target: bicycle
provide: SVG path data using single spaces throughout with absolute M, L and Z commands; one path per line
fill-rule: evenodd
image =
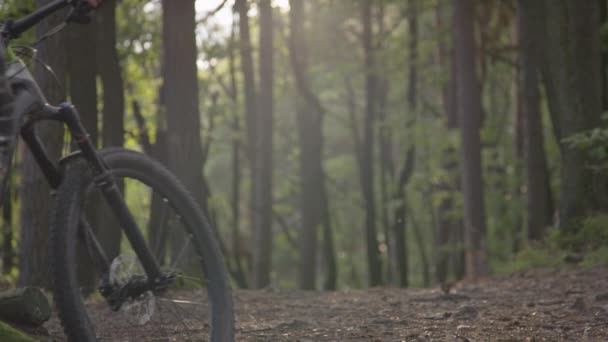
M 6 151 L 10 163 L 18 133 L 34 157 L 55 195 L 51 221 L 49 246 L 50 274 L 55 303 L 67 338 L 72 341 L 121 340 L 144 340 L 161 337 L 170 340 L 200 340 L 208 337 L 213 341 L 232 341 L 234 337 L 232 298 L 223 258 L 206 217 L 182 184 L 161 164 L 138 152 L 117 148 L 99 150 L 92 144 L 75 108 L 69 102 L 55 106 L 48 104 L 27 67 L 20 59 L 8 63 L 0 78 L 0 115 L 0 129 L 0 152 Z M 1 48 L 51 14 L 71 6 L 71 11 L 64 22 L 78 21 L 91 10 L 78 0 L 55 0 L 22 18 L 7 22 L 1 30 L 0 73 L 4 70 Z M 64 124 L 78 149 L 54 163 L 47 154 L 35 131 L 35 124 L 49 119 Z M 109 230 L 117 234 L 112 245 L 102 241 Z M 16 131 L 12 139 L 3 139 L 3 129 Z M 7 81 L 14 99 L 12 106 L 6 91 Z M 204 313 L 205 292 L 209 303 L 209 314 Z M 210 323 L 205 323 L 205 315 L 210 315 Z M 141 208 L 151 208 L 147 215 Z

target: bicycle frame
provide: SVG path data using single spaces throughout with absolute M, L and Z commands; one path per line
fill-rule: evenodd
M 92 172 L 95 185 L 100 190 L 109 206 L 122 224 L 121 227 L 137 254 L 148 277 L 149 281 L 157 281 L 162 275 L 159 265 L 150 250 L 135 220 L 126 206 L 120 191 L 110 172 L 92 143 L 86 131 L 74 106 L 68 102 L 55 106 L 49 105 L 34 79 L 22 62 L 18 61 L 9 64 L 7 72 L 15 97 L 14 113 L 12 117 L 20 129 L 19 133 L 31 152 L 47 181 L 52 189 L 57 189 L 61 183 L 63 174 L 62 165 L 73 158 L 80 157 L 84 159 Z M 55 121 L 63 123 L 80 150 L 63 158 L 56 164 L 51 160 L 43 144 L 36 133 L 35 126 L 42 121 Z M 100 269 L 102 275 L 102 287 L 109 271 L 110 263 L 85 219 L 81 218 L 79 228 L 94 262 Z M 13 143 L 11 154 L 14 154 L 15 147 Z M 3 188 L 7 181 L 3 180 Z

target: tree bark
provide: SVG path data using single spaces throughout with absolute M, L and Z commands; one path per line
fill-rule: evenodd
M 233 221 L 232 226 L 232 244 L 233 256 L 237 275 L 235 280 L 240 288 L 247 288 L 248 284 L 241 258 L 243 254 L 248 260 L 249 250 L 249 246 L 243 245 L 240 230 L 240 217 L 241 179 L 241 138 L 242 134 L 240 116 L 238 105 L 238 91 L 236 79 L 235 54 L 235 19 L 233 15 L 233 23 L 231 31 L 229 51 L 230 92 L 230 96 L 232 103 L 232 108 L 233 116 L 231 124 L 233 137 L 231 142 L 232 146 L 232 178 L 231 205 Z M 245 249 L 245 253 L 241 253 L 241 249 Z M 250 261 L 245 260 L 246 263 Z
M 474 20 L 475 6 L 473 0 L 454 0 L 454 18 L 455 22 L 454 39 L 457 68 L 458 110 L 460 121 L 462 148 L 461 154 L 462 166 L 462 184 L 464 196 L 464 220 L 465 224 L 467 256 L 466 267 L 467 276 L 473 279 L 488 274 L 488 269 L 485 242 L 486 229 L 481 160 L 481 148 L 480 133 L 482 112 L 481 107 L 480 90 L 476 74 L 475 37 Z
M 460 220 L 454 219 L 454 197 L 458 191 L 459 175 L 458 163 L 455 146 L 448 146 L 442 153 L 442 161 L 441 165 L 444 175 L 436 191 L 441 197 L 437 210 L 438 222 L 435 243 L 436 254 L 435 261 L 435 280 L 440 283 L 445 283 L 448 279 L 450 259 L 457 260 L 456 246 L 462 243 L 463 236 L 458 235 Z M 443 74 L 450 75 L 447 81 L 442 88 L 442 103 L 448 135 L 458 129 L 458 119 L 456 95 L 456 66 L 453 49 L 447 47 L 446 39 L 438 38 L 438 59 Z M 447 6 L 438 4 L 436 11 L 437 26 L 442 32 L 450 27 L 445 22 Z
M 300 256 L 299 277 L 299 287 L 303 289 L 314 289 L 316 285 L 316 264 L 318 229 L 323 226 L 324 256 L 327 263 L 328 275 L 325 286 L 335 290 L 336 283 L 336 268 L 333 241 L 324 172 L 322 164 L 322 122 L 324 110 L 318 97 L 312 90 L 308 74 L 307 44 L 304 26 L 306 18 L 303 0 L 291 0 L 290 21 L 291 25 L 290 50 L 290 60 L 298 94 L 296 115 L 300 150 L 300 173 L 301 177 L 300 206 L 302 225 L 299 238 L 299 252 Z
M 96 36 L 96 25 L 92 23 L 88 25 L 69 26 L 67 31 L 69 52 L 68 55 L 68 76 L 69 90 L 71 101 L 78 110 L 83 125 L 89 135 L 90 140 L 94 146 L 97 146 L 98 140 L 98 118 L 96 82 L 97 68 L 96 62 L 97 58 L 96 40 L 91 38 Z
M 255 236 L 257 229 L 255 225 L 258 221 L 257 216 L 258 215 L 255 204 L 257 191 L 257 178 L 256 174 L 257 170 L 256 163 L 256 144 L 257 140 L 256 125 L 257 121 L 256 86 L 252 54 L 253 47 L 251 41 L 248 12 L 249 8 L 248 4 L 246 0 L 235 0 L 235 8 L 239 15 L 239 33 L 241 69 L 243 76 L 243 90 L 245 101 L 245 117 L 247 141 L 247 154 L 249 161 L 250 168 L 249 215 L 250 228 L 252 236 Z M 254 250 L 256 247 L 253 242 L 250 249 Z M 253 272 L 252 268 L 249 272 Z
M 13 200 L 11 194 L 12 193 L 11 189 L 13 185 L 9 178 L 6 189 L 3 195 L 4 201 L 2 208 L 2 236 L 3 240 L 2 247 L 2 274 L 6 275 L 10 274 L 14 266 L 15 252 L 13 245 Z M 10 177 L 10 172 L 7 176 Z
M 47 250 L 50 202 L 49 187 L 30 151 L 24 151 L 23 161 L 21 165 L 20 216 L 19 276 L 18 285 L 46 286 L 48 277 L 48 265 Z M 65 100 L 64 88 L 57 84 L 57 80 L 65 86 L 67 62 L 65 51 L 67 47 L 66 37 L 64 33 L 58 33 L 45 41 L 38 50 L 38 58 L 45 61 L 55 72 L 56 80 L 44 67 L 37 65 L 34 71 L 38 84 L 49 102 L 55 104 Z M 54 122 L 44 122 L 37 125 L 37 132 L 52 160 L 59 158 L 63 145 L 63 128 L 61 124 Z M 64 20 L 65 13 L 60 12 L 50 17 L 37 26 L 36 34 L 39 38 L 50 29 Z M 51 0 L 36 0 L 36 6 L 41 7 L 48 4 Z
M 167 135 L 169 167 L 192 193 L 205 212 L 208 212 L 207 200 L 202 179 L 203 153 L 200 132 L 199 98 L 196 59 L 197 59 L 197 50 L 195 38 L 195 12 L 193 0 L 177 1 L 163 0 L 163 55 L 164 59 L 163 72 L 163 100 L 167 115 Z
M 544 237 L 546 228 L 552 224 L 553 212 L 549 183 L 549 176 L 544 146 L 542 119 L 540 108 L 539 79 L 539 68 L 540 56 L 538 35 L 534 28 L 534 22 L 544 15 L 535 1 L 519 0 L 518 5 L 519 12 L 518 23 L 520 53 L 519 60 L 519 88 L 521 93 L 524 139 L 524 155 L 526 164 L 527 204 L 527 236 L 529 240 L 540 240 Z
M 602 111 L 608 110 L 608 48 L 603 41 L 600 45 L 601 53 L 601 81 Z M 604 0 L 597 0 L 599 4 L 598 6 L 599 12 L 600 30 L 604 30 L 608 21 L 608 2 Z M 605 36 L 600 36 L 600 39 L 605 39 Z
M 83 125 L 89 135 L 89 139 L 94 146 L 98 145 L 99 137 L 98 126 L 97 89 L 96 40 L 91 38 L 96 36 L 96 25 L 94 21 L 90 25 L 67 26 L 68 52 L 68 79 L 70 98 L 72 102 L 77 109 Z M 81 262 L 77 263 L 77 272 L 80 284 L 83 288 L 90 289 L 95 287 L 96 279 L 92 261 L 85 247 L 80 244 L 77 248 L 77 259 Z M 90 198 L 93 204 L 86 208 L 86 218 L 96 226 L 102 216 L 98 210 L 101 197 Z M 76 141 L 72 141 L 72 149 L 77 149 Z
M 259 135 L 256 144 L 255 160 L 256 170 L 255 174 L 256 186 L 256 199 L 254 203 L 257 221 L 254 225 L 255 229 L 254 239 L 255 243 L 254 254 L 254 276 L 253 287 L 262 288 L 270 284 L 271 261 L 273 241 L 272 234 L 272 179 L 273 159 L 272 155 L 273 145 L 273 108 L 274 104 L 273 93 L 273 21 L 271 0 L 260 0 L 259 4 L 260 18 L 260 51 L 259 66 L 260 78 L 259 109 L 256 123 L 256 132 L 266 132 Z
M 361 8 L 361 17 L 363 28 L 363 34 L 362 38 L 363 44 L 364 61 L 365 83 L 365 94 L 366 104 L 364 124 L 363 141 L 361 148 L 360 177 L 363 198 L 365 205 L 365 224 L 368 266 L 368 274 L 370 286 L 379 286 L 382 282 L 382 265 L 379 253 L 378 244 L 376 222 L 376 208 L 374 196 L 374 170 L 373 155 L 375 140 L 376 105 L 377 85 L 377 77 L 375 67 L 372 21 L 372 0 L 363 0 Z
M 124 88 L 120 63 L 116 47 L 116 12 L 117 0 L 104 1 L 104 5 L 96 12 L 95 16 L 98 21 L 98 64 L 98 71 L 102 82 L 103 96 L 102 141 L 104 147 L 122 147 L 124 143 L 124 113 L 125 109 Z
M 588 214 L 606 209 L 605 176 L 590 170 L 586 167 L 588 161 L 584 152 L 570 146 L 563 140 L 573 135 L 600 126 L 601 122 L 601 58 L 599 28 L 599 5 L 597 1 L 574 2 L 560 0 L 543 2 L 543 16 L 539 19 L 543 56 L 541 68 L 555 136 L 559 143 L 561 155 L 559 217 L 558 225 L 565 231 L 574 232 L 580 228 L 580 220 Z

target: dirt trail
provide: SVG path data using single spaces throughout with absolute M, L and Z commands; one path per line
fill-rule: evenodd
M 504 341 L 608 341 L 608 266 L 584 270 L 555 271 L 547 270 L 530 272 L 500 279 L 492 279 L 474 284 L 462 284 L 453 290 L 450 295 L 445 295 L 438 289 L 407 290 L 379 288 L 374 289 L 329 293 L 309 293 L 297 291 L 275 290 L 261 292 L 240 291 L 235 295 L 238 311 L 239 341 Z
M 311 292 L 269 289 L 260 291 L 244 290 L 235 291 L 235 302 L 237 310 L 237 341 L 466 341 L 608 341 L 608 265 L 589 269 L 553 270 L 538 270 L 502 278 L 490 279 L 473 284 L 458 284 L 448 296 L 437 289 L 407 289 L 377 288 L 366 290 L 331 292 Z

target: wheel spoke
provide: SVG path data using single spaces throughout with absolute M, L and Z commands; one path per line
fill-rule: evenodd
M 177 255 L 172 262 L 171 266 L 170 267 L 170 271 L 172 271 L 176 270 L 176 267 L 183 256 L 184 256 L 187 249 L 190 244 L 193 237 L 193 235 L 189 233 L 186 236 L 184 243 L 182 247 L 179 251 Z
M 157 236 L 156 235 L 156 240 L 154 244 L 154 251 L 155 255 L 161 264 L 163 259 L 161 253 L 165 251 L 161 250 L 162 247 L 162 243 L 166 238 L 166 230 L 169 228 L 166 225 L 167 212 L 169 205 L 167 198 L 162 198 L 161 202 L 161 206 L 159 222 L 159 231 L 156 232 Z

